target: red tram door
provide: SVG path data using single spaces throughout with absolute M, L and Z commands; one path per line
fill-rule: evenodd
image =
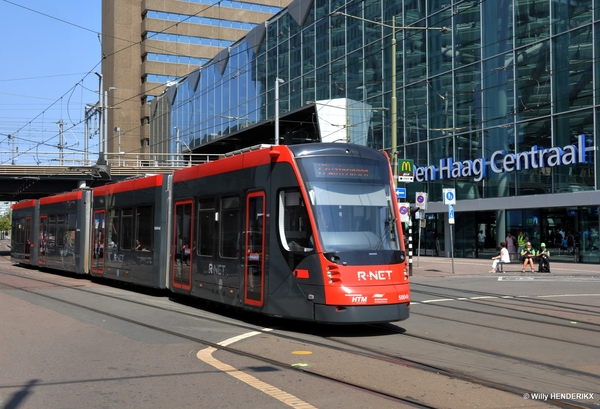
M 188 291 L 191 289 L 192 271 L 192 261 L 193 253 L 192 249 L 193 225 L 193 202 L 189 200 L 177 202 L 174 209 L 174 227 L 171 257 L 172 272 L 171 277 L 173 287 Z
M 265 279 L 264 275 L 265 249 L 265 197 L 264 192 L 251 193 L 247 196 L 246 217 L 244 244 L 244 250 L 246 254 L 245 260 L 244 281 L 244 300 L 246 304 L 258 307 L 262 306 L 264 302 L 264 289 Z
M 104 264 L 105 242 L 106 233 L 105 228 L 106 222 L 105 224 L 106 216 L 104 210 L 94 211 L 94 217 L 92 233 L 92 272 L 102 274 L 104 274 Z
M 30 262 L 30 255 L 32 243 L 31 239 L 32 237 L 32 231 L 31 233 L 32 226 L 32 222 L 31 217 L 27 217 L 25 220 L 25 226 L 24 257 L 24 261 L 26 262 Z
M 48 215 L 40 217 L 39 231 L 39 235 L 38 262 L 40 266 L 46 265 L 47 260 L 48 228 Z

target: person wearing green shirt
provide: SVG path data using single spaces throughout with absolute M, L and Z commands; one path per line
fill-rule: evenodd
M 524 235 L 523 231 L 520 231 L 517 237 L 517 250 L 518 254 L 522 254 L 521 253 L 526 246 L 526 243 L 527 241 Z
M 532 247 L 531 243 L 527 242 L 524 248 L 521 253 L 521 257 L 523 262 L 522 273 L 525 273 L 527 267 L 529 264 L 531 271 L 531 273 L 534 273 L 534 263 L 533 261 L 536 256 L 536 252 Z
M 550 265 L 549 261 L 550 257 L 550 251 L 546 249 L 546 247 L 545 243 L 541 243 L 540 248 L 541 246 L 540 252 L 538 252 L 537 256 L 539 259 L 539 266 L 538 271 L 541 272 L 546 272 L 550 273 Z

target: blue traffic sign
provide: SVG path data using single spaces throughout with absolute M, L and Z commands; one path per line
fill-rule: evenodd
M 397 188 L 395 189 L 396 195 L 396 197 L 399 199 L 405 199 L 406 197 L 406 188 Z
M 456 203 L 456 198 L 455 189 L 453 188 L 445 188 L 447 189 L 443 189 L 443 198 L 444 204 L 449 205 L 455 205 Z

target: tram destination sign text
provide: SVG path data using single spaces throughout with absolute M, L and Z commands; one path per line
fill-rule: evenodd
M 378 178 L 377 166 L 361 164 L 356 166 L 340 163 L 315 163 L 314 168 L 315 176 L 319 178 L 349 178 L 372 179 Z

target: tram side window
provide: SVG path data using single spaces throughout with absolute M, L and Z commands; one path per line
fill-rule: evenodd
M 151 251 L 153 248 L 153 206 L 138 206 L 136 212 L 136 239 L 140 246 L 137 250 L 146 251 Z
M 66 241 L 67 247 L 71 248 L 75 247 L 75 240 L 76 234 L 75 234 L 77 226 L 76 219 L 77 221 L 76 214 L 74 213 L 69 213 L 67 216 L 67 226 Z
M 14 219 L 12 220 L 11 237 L 12 244 L 20 244 L 20 230 L 21 232 L 20 223 L 20 219 Z
M 121 231 L 120 240 L 121 249 L 125 250 L 129 250 L 133 249 L 133 208 L 122 208 L 121 227 Z
M 24 244 L 25 230 L 25 219 L 15 219 L 13 222 L 13 226 L 12 237 L 13 243 L 18 244 Z
M 200 199 L 198 203 L 199 208 L 198 213 L 197 241 L 198 243 L 197 250 L 199 255 L 206 256 L 214 256 L 215 220 L 215 201 L 213 197 L 208 199 Z
M 56 221 L 56 217 L 54 216 L 50 216 L 48 220 L 48 249 L 50 250 L 55 248 L 56 246 L 57 228 Z
M 120 243 L 119 242 L 119 226 L 118 209 L 111 208 L 109 211 L 108 223 L 107 228 L 107 233 L 109 240 L 109 249 L 115 249 L 119 248 Z
M 63 248 L 65 244 L 66 233 L 65 216 L 63 215 L 59 215 L 61 216 L 57 216 L 57 223 L 56 242 L 57 248 L 58 246 L 61 250 Z
M 49 217 L 45 216 L 44 217 L 40 217 L 39 234 L 39 250 L 41 255 L 45 255 L 47 251 L 48 229 L 47 222 L 48 224 L 48 218 Z
M 294 251 L 307 252 L 312 250 L 314 246 L 311 225 L 308 217 L 308 213 L 304 202 L 299 191 L 284 191 L 280 193 L 279 204 L 279 227 L 281 240 L 285 249 L 289 251 Z
M 222 257 L 234 258 L 238 256 L 237 251 L 237 239 L 240 232 L 240 201 L 239 197 L 230 197 L 221 199 L 221 215 L 220 219 L 221 223 L 220 240 L 220 252 Z

